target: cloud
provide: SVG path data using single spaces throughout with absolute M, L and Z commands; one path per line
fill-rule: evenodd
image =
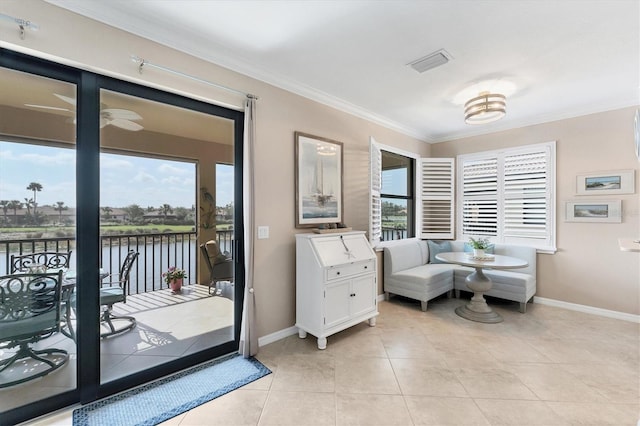
M 139 171 L 133 178 L 133 182 L 144 183 L 156 183 L 157 181 L 156 177 L 148 173 L 143 171 Z
M 194 164 L 186 164 L 179 166 L 176 164 L 161 163 L 158 167 L 158 171 L 164 174 L 177 175 L 184 176 L 193 175 L 194 171 Z
M 100 158 L 100 165 L 101 169 L 114 169 L 118 170 L 127 169 L 134 169 L 134 164 L 130 161 L 121 157 L 123 156 L 107 155 L 103 154 Z

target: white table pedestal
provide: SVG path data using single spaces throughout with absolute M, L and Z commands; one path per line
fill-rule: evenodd
M 477 267 L 474 272 L 467 276 L 465 280 L 467 287 L 475 293 L 468 304 L 459 307 L 455 309 L 456 314 L 466 319 L 478 322 L 487 323 L 498 323 L 503 321 L 502 317 L 488 306 L 483 294 L 491 289 L 492 285 L 492 281 L 484 275 L 482 268 Z

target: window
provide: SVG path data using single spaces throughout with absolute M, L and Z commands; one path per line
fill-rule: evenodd
M 375 246 L 384 241 L 415 237 L 439 239 L 454 239 L 454 160 L 446 158 L 421 158 L 417 155 L 379 144 L 372 139 L 370 148 L 371 158 L 371 196 L 370 215 L 371 219 L 370 236 L 371 243 Z
M 458 239 L 466 239 L 471 236 L 484 236 L 498 242 L 533 246 L 544 251 L 555 251 L 555 142 L 551 142 L 497 151 L 476 153 L 458 156 L 458 183 L 460 190 L 458 194 Z
M 381 187 L 382 241 L 410 238 L 414 236 L 414 183 L 415 179 L 414 168 L 414 160 L 405 156 L 382 150 Z
M 416 216 L 415 189 L 416 175 L 415 170 L 416 158 L 411 154 L 402 152 L 393 148 L 380 145 L 372 141 L 371 148 L 371 223 L 370 236 L 372 243 L 376 244 L 380 242 L 414 237 L 416 230 Z

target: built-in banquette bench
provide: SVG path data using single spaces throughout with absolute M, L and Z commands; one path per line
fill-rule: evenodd
M 441 263 L 435 259 L 435 255 L 442 251 L 465 251 L 465 241 L 449 241 L 450 246 L 446 243 L 415 239 L 407 239 L 390 242 L 384 249 L 384 291 L 387 299 L 391 293 L 421 301 L 421 310 L 426 311 L 428 301 L 447 292 L 455 291 L 458 298 L 460 290 L 470 291 L 466 286 L 465 279 L 473 270 L 473 268 L 452 264 Z M 501 244 L 494 244 L 494 254 L 516 257 L 528 261 L 528 267 L 515 270 L 499 270 L 483 269 L 484 274 L 492 280 L 493 286 L 485 295 L 513 301 L 520 303 L 520 312 L 525 313 L 527 302 L 531 300 L 536 292 L 536 248 Z

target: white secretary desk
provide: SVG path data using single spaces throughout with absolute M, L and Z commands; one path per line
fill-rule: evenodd
M 318 349 L 326 349 L 327 337 L 363 321 L 368 320 L 370 326 L 375 326 L 377 312 L 377 260 L 375 254 L 366 238 L 364 231 L 324 234 L 296 234 L 296 325 L 300 338 L 305 338 L 308 332 L 317 337 Z

